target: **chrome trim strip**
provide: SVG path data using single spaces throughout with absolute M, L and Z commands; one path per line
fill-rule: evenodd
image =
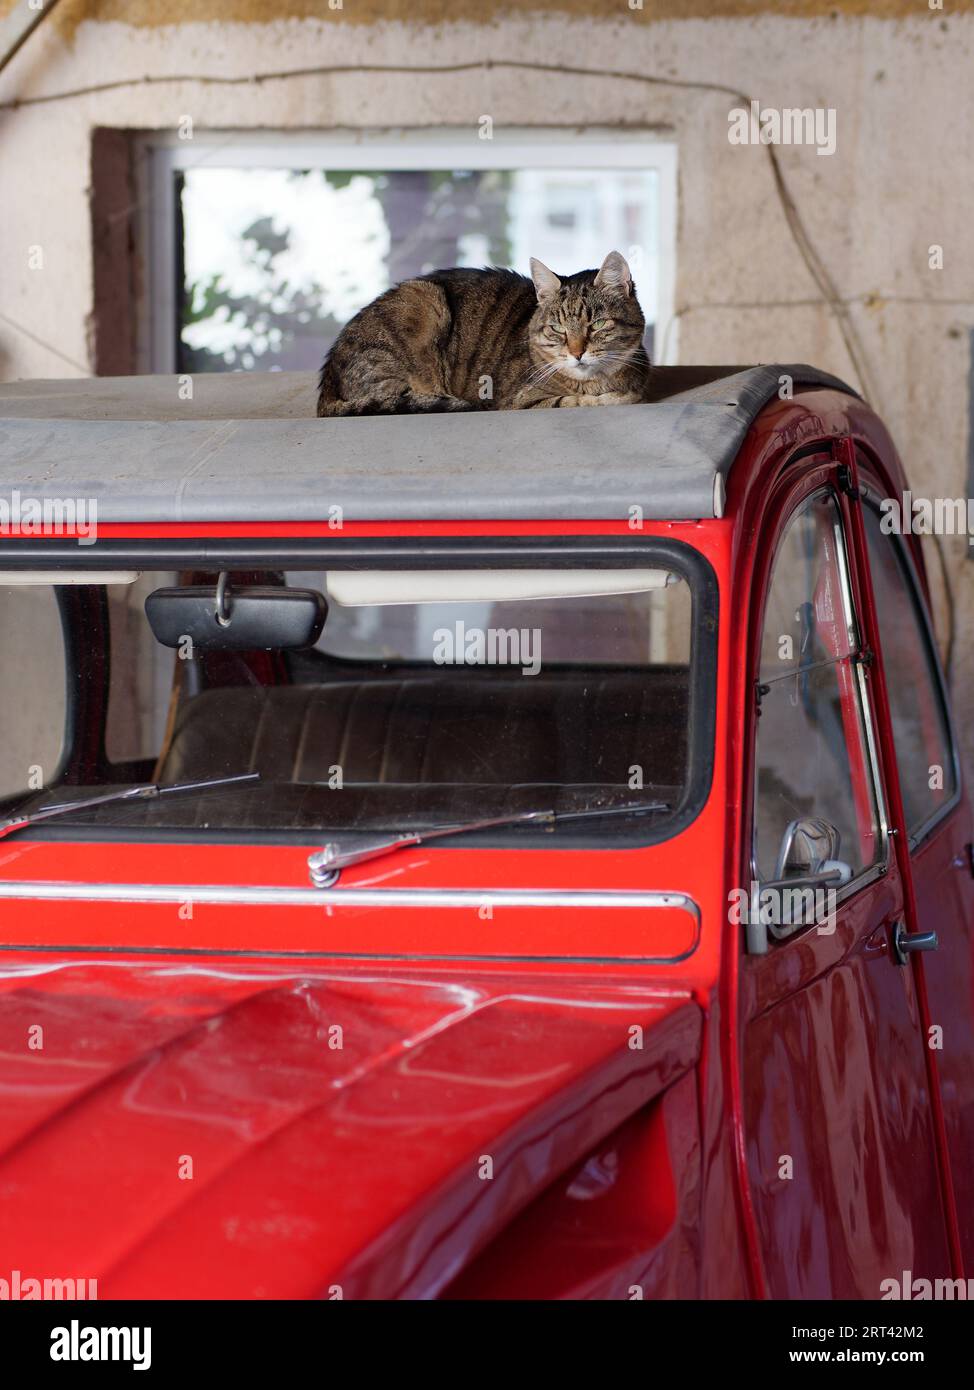
M 864 734 L 871 775 L 880 841 L 879 847 L 880 855 L 878 862 L 884 867 L 888 864 L 890 855 L 890 829 L 876 734 L 877 717 L 872 705 L 866 670 L 861 660 L 856 660 L 856 672 L 860 703 L 860 722 Z
M 836 543 L 836 556 L 838 564 L 840 584 L 844 601 L 846 629 L 849 651 L 846 655 L 858 653 L 862 648 L 861 625 L 854 603 L 846 543 L 840 512 L 839 517 L 834 524 L 833 531 Z M 827 491 L 835 503 L 838 511 L 838 500 L 831 486 Z
M 273 886 L 194 884 L 165 885 L 140 883 L 85 883 L 61 881 L 0 880 L 0 898 L 129 902 L 136 903 L 214 903 L 251 905 L 332 906 L 480 907 L 487 904 L 511 907 L 541 907 L 622 908 L 667 907 L 688 911 L 699 928 L 700 912 L 696 903 L 685 893 L 656 891 L 532 889 L 326 889 Z
M 528 955 L 410 954 L 404 957 L 390 951 L 376 954 L 374 958 L 458 960 L 493 962 L 516 961 L 540 961 L 586 964 L 674 965 L 686 960 L 695 953 L 701 937 L 701 912 L 696 902 L 685 893 L 660 891 L 515 889 L 478 890 L 394 889 L 328 889 L 218 885 L 99 884 L 0 880 L 0 899 L 68 900 L 137 903 L 205 903 L 315 907 L 346 906 L 466 907 L 479 908 L 485 905 L 602 908 L 672 908 L 688 912 L 694 926 L 689 948 L 679 954 L 660 956 L 602 956 Z M 160 948 L 124 947 L 24 946 L 24 950 L 73 949 L 184 952 L 189 948 L 179 944 Z M 373 958 L 368 951 L 339 952 L 343 959 Z M 296 954 L 330 955 L 325 946 L 314 951 Z M 220 948 L 200 948 L 205 954 L 220 953 Z M 21 948 L 3 943 L 0 950 Z M 239 954 L 254 954 L 253 947 Z

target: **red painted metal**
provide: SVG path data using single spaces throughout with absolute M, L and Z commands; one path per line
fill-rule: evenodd
M 7 1088 L 22 1098 L 0 1114 L 4 1188 L 0 1248 L 23 1271 L 97 1279 L 101 1297 L 328 1296 L 338 1286 L 345 1297 L 431 1297 L 560 1172 L 584 1157 L 694 1065 L 699 1048 L 700 1012 L 683 990 L 466 974 L 461 982 L 420 973 L 339 972 L 311 962 L 198 960 L 183 965 L 146 959 L 6 957 L 0 978 L 7 1057 L 15 1038 L 41 1026 L 44 1052 L 15 1051 L 6 1068 Z M 637 1028 L 642 1047 L 628 1046 Z
M 974 1032 L 968 1020 L 974 997 L 974 880 L 970 852 L 974 828 L 969 798 L 963 796 L 931 837 L 911 853 L 915 929 L 938 931 L 944 940 L 941 949 L 924 959 L 914 957 L 925 1030 L 934 1025 L 944 1030 L 945 1046 L 927 1049 L 928 1065 L 933 1066 L 932 1090 L 936 1100 L 942 1162 L 949 1156 L 949 1184 L 947 1191 L 954 1239 L 966 1272 L 974 1271 L 974 1130 L 966 1117 L 964 1100 L 970 1076 L 974 1075 Z M 881 453 L 878 440 L 860 440 L 856 463 L 860 484 L 866 484 L 879 496 L 902 497 L 906 482 L 895 455 Z M 928 601 L 929 596 L 920 537 L 912 533 L 904 538 Z M 875 604 L 870 601 L 870 611 L 875 615 Z
M 730 476 L 725 517 L 705 522 L 646 523 L 640 535 L 682 539 L 707 557 L 719 584 L 717 727 L 712 791 L 698 818 L 672 841 L 643 849 L 528 850 L 416 847 L 345 872 L 348 887 L 634 889 L 688 893 L 700 908 L 700 932 L 680 909 L 454 908 L 193 904 L 192 884 L 308 887 L 307 846 L 54 843 L 19 836 L 0 845 L 0 881 L 119 884 L 114 902 L 5 900 L 0 955 L 0 1268 L 51 1277 L 98 1277 L 100 1295 L 332 1296 L 336 1284 L 346 1297 L 722 1297 L 876 1295 L 887 1274 L 950 1274 L 950 1242 L 974 1242 L 974 1145 L 971 888 L 954 864 L 972 819 L 965 799 L 934 837 L 849 901 L 832 936 L 804 933 L 761 957 L 743 956 L 742 930 L 727 911 L 730 890 L 749 880 L 755 653 L 774 533 L 794 499 L 834 472 L 833 442 L 847 436 L 871 457 L 894 496 L 906 482 L 886 429 L 866 406 L 838 392 L 810 391 L 766 407 L 750 431 Z M 913 890 L 920 913 L 944 916 L 944 948 L 926 967 L 931 1016 L 947 1029 L 940 1117 L 923 1057 L 923 997 L 891 957 L 885 929 Z M 457 524 L 431 521 L 344 526 L 340 536 L 633 535 L 624 521 Z M 324 523 L 255 526 L 99 527 L 103 539 L 336 535 Z M 188 885 L 187 899 L 166 905 L 125 902 L 124 884 Z M 789 1187 L 768 1168 L 784 1151 L 805 1165 Z M 879 728 L 888 797 L 891 745 Z M 950 1215 L 951 1166 L 959 1210 Z
M 865 641 L 875 656 L 869 673 L 874 688 L 879 739 L 898 869 L 904 885 L 904 917 L 908 933 L 921 931 L 914 881 L 914 871 L 910 853 L 908 824 L 905 815 L 891 719 L 882 644 L 869 564 L 865 531 L 860 505 L 850 505 L 847 497 L 845 508 L 856 561 L 855 572 Z M 935 1058 L 927 1042 L 931 1022 L 922 959 L 915 955 L 911 961 L 922 1028 L 923 1052 L 929 1084 L 932 1116 L 954 1276 L 962 1278 L 964 1266 L 955 1194 L 949 1159 L 940 1082 Z M 859 492 L 859 478 L 855 444 L 848 437 L 838 443 L 836 451 L 855 494 Z
M 902 876 L 892 865 L 884 877 L 859 891 L 837 914 L 834 932 L 825 935 L 813 927 L 763 957 L 745 958 L 740 991 L 742 1107 L 748 1181 L 754 1205 L 754 1243 L 762 1264 L 764 1289 L 773 1297 L 879 1297 L 881 1279 L 908 1268 L 942 1278 L 950 1262 L 943 1226 L 934 1128 L 928 1106 L 924 1059 L 914 1000 L 892 958 L 884 935 L 903 910 Z M 748 670 L 757 678 L 763 611 L 778 537 L 804 498 L 835 482 L 835 462 L 816 453 L 781 475 L 764 498 L 753 581 Z M 865 765 L 852 759 L 853 794 L 860 803 L 868 796 Z M 823 1243 L 818 1214 L 829 1210 L 835 1217 Z M 753 787 L 748 784 L 744 825 L 750 822 Z M 750 879 L 748 855 L 743 851 L 742 882 Z M 753 720 L 745 767 L 752 766 Z

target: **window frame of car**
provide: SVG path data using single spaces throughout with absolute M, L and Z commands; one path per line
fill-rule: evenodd
M 852 616 L 857 639 L 856 651 L 848 657 L 856 672 L 857 707 L 863 734 L 863 757 L 869 775 L 878 842 L 876 859 L 834 890 L 836 908 L 888 874 L 892 858 L 890 810 L 880 750 L 877 703 L 869 687 L 861 607 L 857 600 L 857 573 L 863 558 L 856 555 L 848 498 L 840 486 L 838 459 L 829 451 L 829 445 L 819 441 L 791 453 L 771 489 L 756 538 L 758 548 L 767 541 L 767 549 L 753 572 L 748 639 L 748 737 L 745 741 L 745 783 L 750 797 L 743 838 L 743 860 L 748 883 L 762 887 L 756 853 L 759 716 L 762 644 L 775 563 L 782 543 L 802 510 L 816 494 L 827 492 L 836 502 L 839 524 L 840 572 L 846 621 Z M 814 920 L 767 926 L 768 945 L 785 945 L 815 927 Z M 749 951 L 756 949 L 749 937 Z
M 933 678 L 931 684 L 942 715 L 949 744 L 949 751 L 954 781 L 954 794 L 909 834 L 908 842 L 911 856 L 959 806 L 963 796 L 963 769 L 948 688 L 934 629 L 926 587 L 921 578 L 912 549 L 901 535 L 891 533 L 885 538 L 892 542 L 906 592 L 919 616 L 919 627 L 928 660 L 928 666 Z M 884 482 L 878 462 L 861 448 L 857 448 L 857 467 L 860 483 L 861 505 L 879 516 L 881 501 L 892 493 Z M 875 591 L 875 577 L 868 544 L 861 563 L 869 566 L 870 578 Z M 880 645 L 884 635 L 880 632 Z

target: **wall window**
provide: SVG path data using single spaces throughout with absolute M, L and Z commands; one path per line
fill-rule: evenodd
M 532 254 L 562 274 L 597 265 L 614 248 L 629 258 L 647 323 L 646 345 L 654 361 L 676 360 L 672 308 L 676 148 L 633 133 L 499 132 L 489 141 L 470 131 L 411 131 L 379 135 L 254 136 L 197 135 L 191 142 L 151 136 L 144 144 L 145 224 L 153 273 L 145 308 L 148 325 L 145 366 L 153 371 L 316 369 L 345 321 L 394 282 L 446 266 L 505 265 L 527 274 Z

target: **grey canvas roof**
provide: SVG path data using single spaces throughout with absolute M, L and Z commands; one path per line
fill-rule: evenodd
M 326 521 L 336 505 L 346 520 L 599 519 L 627 516 L 638 505 L 647 519 L 700 519 L 721 515 L 725 478 L 751 424 L 787 375 L 796 385 L 856 394 L 839 379 L 808 366 L 654 368 L 654 402 L 604 408 L 315 419 L 316 383 L 312 373 L 199 374 L 192 379 L 193 399 L 184 399 L 186 378 L 167 376 L 35 381 L 0 385 L 0 495 L 47 499 L 84 498 L 97 503 L 98 522 Z

